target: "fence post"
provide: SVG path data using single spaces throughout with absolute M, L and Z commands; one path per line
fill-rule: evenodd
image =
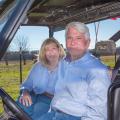
M 20 57 L 19 55 L 20 59 L 20 84 L 22 84 L 22 48 L 20 46 Z

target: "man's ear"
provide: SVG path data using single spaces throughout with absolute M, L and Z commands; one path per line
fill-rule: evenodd
M 86 48 L 88 48 L 90 44 L 90 39 L 86 41 Z

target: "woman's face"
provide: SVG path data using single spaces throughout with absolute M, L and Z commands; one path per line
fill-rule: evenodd
M 47 45 L 46 44 L 45 51 L 45 55 L 48 61 L 51 63 L 55 62 L 59 60 L 59 52 L 60 54 L 59 49 L 55 43 L 51 43 Z

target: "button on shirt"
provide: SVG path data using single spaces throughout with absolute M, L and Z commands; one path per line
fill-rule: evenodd
M 52 108 L 55 109 L 62 111 L 65 113 L 75 116 L 79 116 L 81 119 L 82 120 L 107 120 L 107 91 L 110 84 L 110 76 L 108 75 L 108 71 L 107 67 L 102 64 L 98 59 L 93 56 L 88 52 L 83 56 L 83 57 L 77 60 L 70 62 L 63 61 L 62 60 L 61 65 L 59 68 L 59 77 L 58 81 L 56 85 L 55 91 L 55 95 L 52 101 Z
M 46 92 L 47 92 L 51 94 L 54 94 L 55 86 L 56 82 L 58 78 L 58 69 L 57 67 L 54 71 L 50 71 L 39 62 L 35 64 L 29 74 L 27 78 L 24 82 L 21 87 L 21 91 L 22 90 L 34 91 L 36 94 L 40 94 Z

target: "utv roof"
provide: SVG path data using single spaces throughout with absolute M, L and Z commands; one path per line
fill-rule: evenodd
M 36 0 L 32 6 L 28 13 L 28 20 L 27 24 L 29 25 L 33 25 L 37 24 L 37 25 L 57 26 L 57 27 L 61 26 L 65 26 L 66 24 L 67 23 L 71 21 L 80 21 L 85 23 L 89 23 L 91 22 L 100 20 L 108 18 L 119 15 L 120 5 L 120 3 L 118 3 L 118 0 Z
M 80 21 L 85 23 L 89 23 L 113 17 L 118 16 L 120 15 L 119 10 L 120 12 L 120 4 L 119 0 L 35 0 L 33 4 L 27 13 L 27 16 L 23 24 L 24 25 L 31 25 L 50 26 L 48 27 L 52 26 L 54 29 L 56 31 L 60 29 L 64 28 L 67 23 L 73 21 Z M 3 0 L 4 2 L 5 3 L 1 6 L 0 7 L 0 13 L 11 3 L 15 0 Z

